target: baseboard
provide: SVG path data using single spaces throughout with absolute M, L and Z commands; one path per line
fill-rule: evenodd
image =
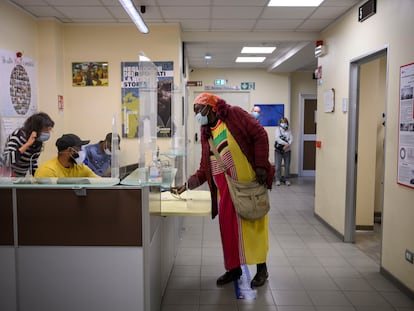
M 381 265 L 380 268 L 380 273 L 392 283 L 405 294 L 414 300 L 414 291 L 409 288 L 398 279 L 392 274 L 384 268 Z
M 356 225 L 356 230 L 365 231 L 372 231 L 374 230 L 374 226 L 372 225 Z
M 344 235 L 339 232 L 333 227 L 322 218 L 316 213 L 314 211 L 314 216 L 330 230 L 336 236 L 341 240 L 344 241 Z

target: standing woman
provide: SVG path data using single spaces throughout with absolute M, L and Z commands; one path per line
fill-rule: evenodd
M 202 154 L 199 168 L 187 181 L 188 188 L 193 189 L 207 182 L 210 188 L 212 205 L 212 217 L 214 218 L 218 215 L 226 272 L 217 279 L 217 285 L 224 285 L 240 278 L 242 272 L 241 265 L 257 265 L 257 272 L 250 284 L 254 287 L 263 286 L 268 277 L 266 258 L 268 250 L 268 214 L 260 219 L 252 221 L 243 219 L 236 212 L 229 191 L 224 171 L 211 151 L 208 139 L 212 139 L 227 169 L 227 173 L 234 179 L 240 182 L 250 181 L 254 179 L 270 188 L 273 182 L 274 170 L 269 161 L 269 143 L 267 133 L 263 127 L 247 112 L 238 106 L 230 106 L 223 100 L 215 95 L 207 93 L 202 93 L 195 99 L 193 107 L 197 120 L 201 126 L 201 138 Z M 177 187 L 177 192 L 181 193 L 186 190 L 185 185 Z
M 288 119 L 284 117 L 279 122 L 279 127 L 276 128 L 275 137 L 275 149 L 276 171 L 276 185 L 280 187 L 281 179 L 281 172 L 282 158 L 284 162 L 284 173 L 285 171 L 284 177 L 285 183 L 288 187 L 291 184 L 289 180 L 290 170 L 291 151 L 290 148 L 293 140 L 293 136 L 291 131 L 289 128 L 289 124 Z
M 11 167 L 12 171 L 12 176 L 21 177 L 25 177 L 28 171 L 32 175 L 33 175 L 38 166 L 38 159 L 43 148 L 43 142 L 47 141 L 50 137 L 50 133 L 54 126 L 54 121 L 46 113 L 40 112 L 32 115 L 25 121 L 23 127 L 17 129 L 10 134 L 7 140 L 3 154 L 3 159 L 7 165 Z

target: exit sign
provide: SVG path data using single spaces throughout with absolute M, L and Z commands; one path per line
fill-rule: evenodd
M 214 81 L 214 85 L 219 86 L 225 86 L 227 84 L 227 80 L 225 79 L 215 79 Z

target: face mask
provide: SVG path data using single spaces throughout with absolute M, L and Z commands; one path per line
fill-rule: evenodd
M 77 151 L 77 152 L 71 155 L 71 158 L 74 163 L 78 164 L 82 164 L 85 159 L 86 155 L 84 151 L 80 150 L 82 151 Z
M 37 140 L 41 142 L 44 142 L 50 139 L 50 133 L 44 132 L 42 132 L 39 136 L 38 138 L 37 136 Z
M 284 129 L 287 129 L 288 127 L 289 126 L 285 123 L 281 123 L 280 126 L 281 127 Z
M 251 115 L 256 119 L 258 119 L 260 114 L 258 112 L 254 111 L 254 113 L 253 111 Z
M 203 116 L 200 111 L 196 116 L 196 120 L 201 124 L 199 125 L 207 125 L 208 123 L 208 118 L 207 116 Z
M 201 125 L 207 125 L 208 123 L 208 116 L 206 115 L 202 115 L 202 111 L 205 109 L 203 108 L 200 112 L 196 114 L 196 119 L 200 124 Z M 205 107 L 207 107 L 206 105 Z

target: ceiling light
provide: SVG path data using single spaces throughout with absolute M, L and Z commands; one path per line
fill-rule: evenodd
M 149 30 L 145 23 L 140 14 L 135 7 L 131 0 L 119 0 L 119 1 L 134 23 L 140 31 L 141 32 L 145 34 L 149 33 Z
M 212 59 L 212 56 L 207 54 L 207 55 L 204 56 L 204 59 L 207 61 Z
M 241 51 L 242 54 L 247 54 L 245 53 L 252 54 L 271 54 L 277 48 L 275 47 L 243 47 Z
M 266 58 L 267 57 L 237 57 L 236 62 L 239 63 L 259 63 L 263 62 Z
M 270 0 L 268 4 L 268 6 L 291 7 L 316 7 L 320 5 L 324 0 Z

